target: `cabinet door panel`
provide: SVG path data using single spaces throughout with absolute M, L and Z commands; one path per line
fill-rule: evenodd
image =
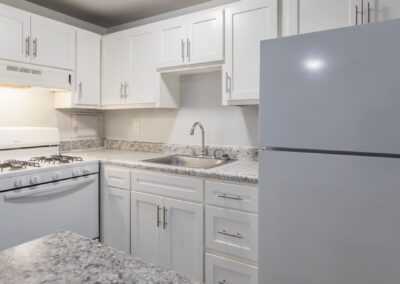
M 131 230 L 132 239 L 131 240 L 132 254 L 145 260 L 159 265 L 163 265 L 162 251 L 163 247 L 162 230 L 163 230 L 162 223 L 162 210 L 163 202 L 162 198 L 156 196 L 134 192 L 132 193 L 131 216 L 132 223 Z
M 130 252 L 130 204 L 130 191 L 126 190 L 109 187 L 104 187 L 104 198 L 103 204 L 104 206 L 103 217 L 104 235 L 102 239 L 105 244 L 128 253 Z
M 231 7 L 226 10 L 226 35 L 225 39 L 226 49 L 226 60 L 223 69 L 224 103 L 254 100 L 249 103 L 258 103 L 259 95 L 260 43 L 263 40 L 277 37 L 278 26 L 277 25 L 278 8 L 276 0 L 263 0 L 250 2 Z
M 203 63 L 214 61 L 223 61 L 223 25 L 224 27 L 223 18 L 223 10 L 216 10 L 218 11 L 196 13 L 188 16 L 188 41 L 185 43 L 189 45 L 186 50 L 190 50 L 186 56 L 190 64 Z
M 76 105 L 97 106 L 100 104 L 100 48 L 101 36 L 93 33 L 82 30 L 77 30 L 76 72 Z
M 126 37 L 128 60 L 128 79 L 129 85 L 128 85 L 126 101 L 128 103 L 154 103 L 156 100 L 156 96 L 158 77 L 156 64 L 157 48 L 156 50 L 155 32 L 152 24 L 151 26 L 146 26 L 132 29 L 127 32 Z
M 395 19 L 399 19 L 400 17 L 400 1 L 396 0 L 367 0 L 370 5 L 370 12 L 369 10 L 370 16 L 370 22 L 375 22 Z M 368 23 L 368 15 L 366 10 L 366 15 L 367 21 Z
M 5 5 L 0 4 L 0 58 L 8 60 L 12 60 L 24 62 L 30 62 L 29 50 L 30 22 L 30 18 L 29 14 L 23 11 L 9 7 Z
M 123 101 L 123 83 L 124 61 L 124 42 L 123 33 L 117 33 L 103 37 L 102 44 L 102 54 L 101 91 L 101 101 L 102 105 L 112 105 L 121 104 Z
M 38 16 L 35 15 L 31 17 L 32 54 L 32 63 L 53 67 L 68 69 L 74 69 L 75 57 L 75 31 L 73 27 L 62 23 Z
M 186 50 L 187 26 L 187 18 L 185 17 L 174 18 L 174 19 L 163 22 L 159 24 L 157 34 L 159 51 L 158 52 L 158 68 L 172 67 L 177 66 L 185 65 L 188 63 L 186 59 Z
M 183 274 L 198 281 L 203 281 L 203 256 L 204 252 L 203 227 L 203 205 L 170 199 L 164 199 L 165 213 L 165 240 L 164 259 L 166 267 Z

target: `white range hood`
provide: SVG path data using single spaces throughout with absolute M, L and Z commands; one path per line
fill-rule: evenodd
M 0 86 L 18 86 L 22 87 L 27 86 L 31 86 L 42 87 L 59 91 L 71 91 L 72 87 L 73 72 L 67 70 L 57 69 L 39 66 L 8 61 L 0 60 Z

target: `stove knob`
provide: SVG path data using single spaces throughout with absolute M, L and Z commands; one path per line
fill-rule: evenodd
M 72 174 L 72 176 L 77 177 L 77 176 L 81 176 L 82 175 L 82 171 L 78 168 L 74 168 L 76 169 L 73 169 Z
M 15 183 L 15 187 L 23 187 L 25 185 L 25 181 L 24 178 L 20 178 L 16 180 Z
M 91 172 L 89 168 L 84 168 L 83 170 L 83 174 L 86 175 L 91 173 Z
M 61 173 L 57 172 L 53 174 L 53 180 L 57 180 L 61 179 Z
M 32 176 L 30 180 L 31 184 L 36 184 L 40 182 L 40 177 L 36 175 L 37 176 Z

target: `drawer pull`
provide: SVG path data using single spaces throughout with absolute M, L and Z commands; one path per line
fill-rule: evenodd
M 230 195 L 223 193 L 225 194 L 219 194 L 218 197 L 228 199 L 238 200 L 242 200 L 241 196 L 237 195 Z
M 220 231 L 217 232 L 217 233 L 228 236 L 237 238 L 241 239 L 244 237 L 239 233 L 235 233 L 237 234 L 232 233 L 229 233 L 224 230 Z
M 217 282 L 217 284 L 227 284 L 229 283 L 225 280 L 224 280 Z

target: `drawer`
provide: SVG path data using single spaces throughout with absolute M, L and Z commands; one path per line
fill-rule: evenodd
M 228 208 L 244 210 L 253 212 L 258 213 L 258 188 L 254 187 L 225 183 L 206 181 L 205 184 L 205 193 L 206 203 L 214 205 L 228 207 Z
M 151 172 L 133 171 L 132 174 L 132 190 L 141 192 L 187 200 L 191 201 L 204 202 L 203 193 L 203 180 L 183 177 L 165 174 L 160 174 Z
M 256 214 L 246 213 L 225 209 L 206 206 L 206 218 L 205 231 L 206 239 L 206 247 L 216 250 L 223 253 L 254 261 L 257 261 L 258 257 L 258 217 Z
M 252 266 L 225 258 L 206 253 L 206 284 L 258 284 L 258 270 L 256 266 Z
M 103 169 L 103 173 L 104 181 L 105 185 L 112 187 L 123 189 L 130 189 L 130 170 L 118 167 L 106 166 Z

